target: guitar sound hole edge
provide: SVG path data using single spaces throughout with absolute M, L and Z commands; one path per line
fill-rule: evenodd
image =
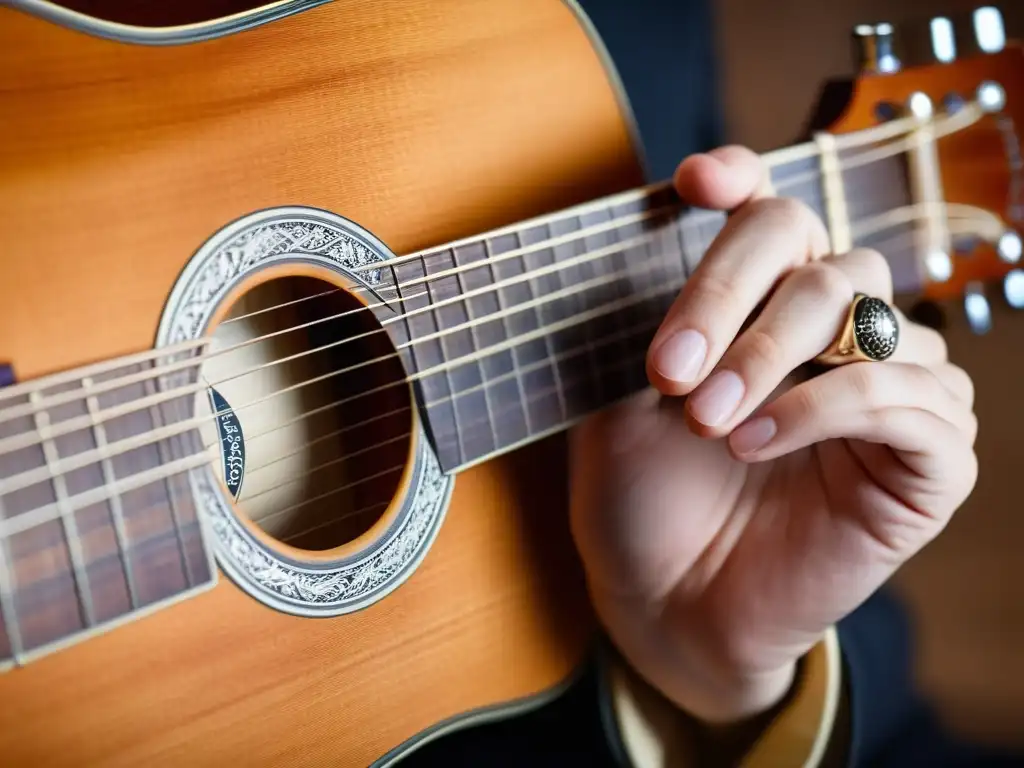
M 212 330 L 214 345 L 201 374 L 209 386 L 196 405 L 211 415 L 203 431 L 204 444 L 212 446 L 212 464 L 242 523 L 268 546 L 298 562 L 335 560 L 358 551 L 383 534 L 394 518 L 409 484 L 409 466 L 413 459 L 413 404 L 403 367 L 387 333 L 367 307 L 330 273 L 315 267 L 292 264 L 276 266 L 247 280 L 232 299 L 225 315 Z

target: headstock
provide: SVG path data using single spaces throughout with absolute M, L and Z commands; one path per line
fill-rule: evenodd
M 859 71 L 844 112 L 827 130 L 838 135 L 899 121 L 907 124 L 909 193 L 918 210 L 914 235 L 924 297 L 936 301 L 961 300 L 973 329 L 984 333 L 991 323 L 989 300 L 1005 301 L 1015 308 L 1024 309 L 1021 234 L 1024 230 L 1024 164 L 1020 142 L 1024 133 L 1024 47 L 1007 37 L 1000 10 L 988 5 L 961 17 L 938 17 L 901 36 L 901 30 L 889 23 L 859 25 L 852 31 Z

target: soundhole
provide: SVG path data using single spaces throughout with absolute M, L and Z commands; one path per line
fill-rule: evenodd
M 413 416 L 405 373 L 389 337 L 370 310 L 348 292 L 315 277 L 289 276 L 262 282 L 241 295 L 213 332 L 214 343 L 202 372 L 210 388 L 200 400 L 211 416 L 203 435 L 227 494 L 236 501 L 236 509 L 274 541 L 302 550 L 321 552 L 339 547 L 365 534 L 381 519 L 398 493 L 410 454 Z

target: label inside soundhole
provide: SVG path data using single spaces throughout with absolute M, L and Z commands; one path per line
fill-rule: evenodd
M 413 414 L 404 370 L 387 333 L 373 312 L 347 292 L 313 277 L 289 276 L 261 282 L 239 298 L 213 332 L 214 343 L 203 369 L 211 417 L 206 445 L 218 444 L 218 470 L 237 510 L 272 539 L 301 550 L 328 551 L 354 540 L 374 527 L 398 493 L 411 451 Z
M 210 388 L 209 395 L 220 439 L 220 448 L 223 465 L 223 476 L 225 484 L 233 499 L 238 500 L 244 478 L 245 466 L 245 450 L 244 435 L 238 418 L 222 395 L 216 389 Z

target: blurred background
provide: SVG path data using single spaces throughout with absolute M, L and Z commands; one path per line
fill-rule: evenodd
M 948 307 L 946 334 L 952 360 L 970 372 L 976 384 L 980 435 L 977 445 L 981 469 L 978 487 L 944 533 L 898 574 L 895 587 L 909 601 L 920 628 L 919 678 L 956 731 L 994 743 L 1024 746 L 1024 471 L 1024 312 L 1014 312 L 1000 300 L 996 286 L 990 304 L 993 316 L 991 331 L 979 337 L 970 331 L 961 306 Z M 789 144 L 804 126 L 824 79 L 854 73 L 850 31 L 859 23 L 917 24 L 932 16 L 971 11 L 981 3 L 950 0 L 714 0 L 720 59 L 722 109 L 729 139 L 762 151 Z M 1000 4 L 1009 38 L 1024 39 L 1024 1 L 1010 0 Z

